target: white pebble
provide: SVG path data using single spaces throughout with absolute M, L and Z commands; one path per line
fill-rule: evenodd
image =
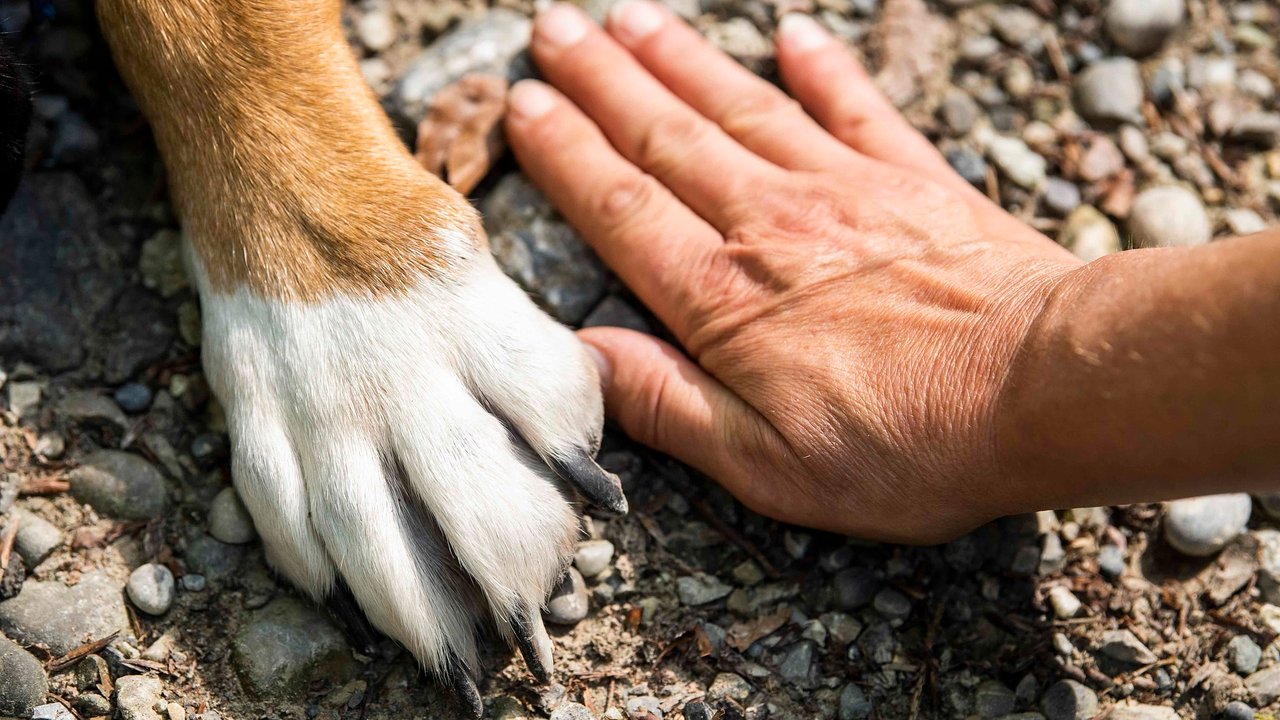
M 163 615 L 171 606 L 174 598 L 175 584 L 174 577 L 168 568 L 162 565 L 151 563 L 139 567 L 131 574 L 127 584 L 127 592 L 130 599 L 140 610 L 152 615 Z
M 1082 605 L 1081 601 L 1067 588 L 1062 586 L 1055 586 L 1049 590 L 1048 597 L 1055 615 L 1059 619 L 1065 620 L 1074 617 L 1079 611 Z
M 225 488 L 214 499 L 208 516 L 209 534 L 216 539 L 229 544 L 245 544 L 257 537 L 252 518 L 241 502 L 233 488 Z

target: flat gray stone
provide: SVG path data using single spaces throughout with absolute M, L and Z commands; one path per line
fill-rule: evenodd
M 1276 665 L 1266 669 L 1258 671 L 1248 676 L 1244 682 L 1246 688 L 1250 693 L 1256 704 L 1260 706 L 1268 705 L 1280 698 L 1280 665 Z
M 37 659 L 20 646 L 0 635 L 0 715 L 25 716 L 43 701 L 48 691 L 48 680 L 42 665 Z
M 40 517 L 22 508 L 15 508 L 10 515 L 20 523 L 14 546 L 28 568 L 34 568 L 46 559 L 62 542 L 62 532 L 54 525 Z
M 734 588 L 711 575 L 700 574 L 689 576 L 683 576 L 677 579 L 677 594 L 682 604 L 691 607 L 703 605 L 722 599 L 732 593 Z
M 474 19 L 464 21 L 431 44 L 409 65 L 394 93 L 395 109 L 415 123 L 423 117 L 435 95 L 446 86 L 471 73 L 483 73 L 501 75 L 512 81 L 531 74 L 531 67 L 519 57 L 528 46 L 532 23 L 524 14 L 504 9 L 494 9 Z
M 0 603 L 0 631 L 23 645 L 46 644 L 54 654 L 63 654 L 86 642 L 99 639 L 117 631 L 129 633 L 129 623 L 124 604 L 122 588 L 101 570 L 83 575 L 78 585 L 69 587 L 59 582 L 28 580 L 18 597 Z
M 203 576 L 208 582 L 219 582 L 232 575 L 239 566 L 244 554 L 244 547 L 227 544 L 206 535 L 201 535 L 189 541 L 184 557 L 189 570 Z
M 163 682 L 157 677 L 146 675 L 128 675 L 116 679 L 116 703 L 123 720 L 166 720 L 153 708 L 161 698 L 164 687 Z
M 113 450 L 99 450 L 83 458 L 80 465 L 70 473 L 71 490 L 76 499 L 92 506 L 97 510 L 111 516 L 124 519 L 149 519 L 162 515 L 168 504 L 168 485 L 158 470 L 145 459 L 135 454 Z
M 1073 680 L 1065 679 L 1053 684 L 1046 691 L 1040 703 L 1040 708 L 1047 720 L 1090 720 L 1098 713 L 1098 698 L 1093 690 Z
M 233 641 L 233 660 L 245 689 L 257 696 L 291 696 L 303 691 L 311 680 L 321 678 L 333 682 L 345 682 L 355 675 L 357 666 L 341 633 L 319 612 L 295 598 L 285 597 L 275 600 L 251 614 Z

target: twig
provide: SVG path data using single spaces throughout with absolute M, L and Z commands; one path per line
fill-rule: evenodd
M 14 513 L 0 536 L 0 576 L 7 570 L 11 554 L 16 538 L 19 523 L 19 519 L 16 513 Z
M 59 657 L 49 661 L 47 668 L 49 672 L 57 672 L 65 669 L 84 656 L 95 653 L 109 645 L 118 636 L 119 630 L 107 636 L 80 646 Z
M 36 495 L 47 495 L 64 493 L 70 490 L 70 484 L 66 481 L 48 478 L 27 481 L 20 489 L 20 494 L 25 496 Z
M 782 576 L 776 568 L 755 545 L 735 529 L 730 526 L 708 506 L 702 498 L 695 498 L 690 501 L 691 507 L 718 532 L 731 542 L 739 547 L 757 562 L 768 577 L 776 579 Z

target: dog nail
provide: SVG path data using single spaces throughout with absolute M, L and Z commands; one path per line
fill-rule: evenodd
M 624 516 L 628 510 L 628 503 L 622 491 L 620 480 L 614 475 L 604 470 L 584 451 L 580 450 L 571 458 L 551 457 L 549 464 L 558 476 L 577 487 L 590 503 L 598 507 Z
M 468 717 L 478 719 L 482 718 L 484 709 L 481 697 L 476 685 L 461 662 L 455 660 L 451 663 L 447 673 L 447 679 L 459 704 L 467 711 Z
M 521 610 L 512 618 L 511 625 L 518 647 L 531 673 L 539 683 L 549 683 L 552 664 L 552 646 L 541 619 L 537 612 L 532 610 Z

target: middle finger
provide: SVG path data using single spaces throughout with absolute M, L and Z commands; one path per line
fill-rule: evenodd
M 619 152 L 667 186 L 690 207 L 723 233 L 731 229 L 760 187 L 779 183 L 784 171 L 742 147 L 717 126 L 676 97 L 579 9 L 559 2 L 537 17 L 531 49 L 534 59 L 546 77 L 596 122 Z

